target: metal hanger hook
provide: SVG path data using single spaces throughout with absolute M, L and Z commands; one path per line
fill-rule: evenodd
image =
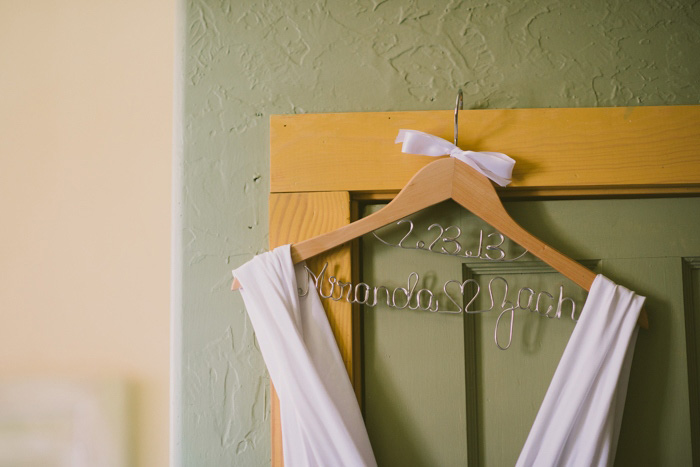
M 454 119 L 454 145 L 458 147 L 458 111 L 463 109 L 463 93 L 461 88 L 459 87 L 455 106 Z

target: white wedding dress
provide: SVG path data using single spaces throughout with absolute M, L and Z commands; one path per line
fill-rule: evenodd
M 286 466 L 376 466 L 375 460 L 357 401 L 317 292 L 302 265 L 293 266 L 289 244 L 258 256 L 233 272 L 242 286 L 241 291 L 265 361 L 280 400 L 284 461 Z M 598 274 L 594 282 L 579 320 L 568 343 L 517 463 L 518 466 L 605 466 L 613 463 L 623 411 L 631 362 L 638 329 L 636 325 L 644 298 Z M 299 281 L 309 281 L 301 288 L 310 290 L 306 296 L 299 297 L 298 286 Z

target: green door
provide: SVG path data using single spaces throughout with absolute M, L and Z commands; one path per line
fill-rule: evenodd
M 379 466 L 442 466 L 465 465 L 503 466 L 514 465 L 575 324 L 570 313 L 579 314 L 587 293 L 519 248 L 466 210 L 449 201 L 410 217 L 411 222 L 388 226 L 376 233 L 382 241 L 369 234 L 362 239 L 362 281 L 372 286 L 386 285 L 390 292 L 398 288 L 389 308 L 383 293 L 377 306 L 363 308 L 363 387 L 365 420 Z M 667 466 L 693 465 L 693 445 L 698 462 L 698 362 L 700 309 L 700 198 L 508 202 L 505 207 L 522 226 L 558 250 L 646 297 L 651 328 L 639 332 L 617 453 L 616 466 L 656 465 Z M 455 312 L 471 301 L 469 311 L 492 309 L 481 313 L 433 313 L 416 309 L 416 294 L 421 288 L 421 307 Z M 512 339 L 510 335 L 511 315 L 508 302 L 529 309 L 512 312 Z M 404 307 L 406 292 L 413 287 L 412 303 Z M 362 215 L 376 211 L 382 205 L 368 205 Z

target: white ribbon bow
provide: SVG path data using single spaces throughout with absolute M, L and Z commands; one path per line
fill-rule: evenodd
M 512 170 L 516 161 L 506 155 L 498 152 L 485 152 L 465 151 L 446 140 L 436 136 L 419 131 L 401 129 L 394 143 L 402 143 L 402 153 L 431 156 L 435 157 L 446 155 L 456 158 L 465 163 L 501 186 L 506 186 L 511 182 Z

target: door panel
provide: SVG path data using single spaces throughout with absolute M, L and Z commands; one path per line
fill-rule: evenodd
M 372 444 L 383 447 L 374 451 L 380 465 L 465 465 L 467 451 L 463 335 L 462 315 L 447 314 L 436 316 L 432 313 L 379 306 L 363 310 L 364 332 L 364 374 L 372 376 L 364 382 L 364 406 L 367 414 L 376 414 L 367 425 Z M 461 264 L 457 261 L 445 261 L 442 255 L 421 256 L 417 264 L 415 255 L 403 255 L 404 251 L 383 245 L 371 236 L 363 244 L 363 282 L 373 286 L 388 285 L 407 288 L 407 278 L 412 271 L 420 273 L 419 287 L 435 289 L 437 284 L 461 275 Z M 458 223 L 461 212 L 441 210 L 441 219 L 447 223 Z M 403 225 L 385 239 L 396 244 L 407 230 Z M 417 223 L 424 221 L 420 213 L 413 218 Z M 387 256 L 388 249 L 393 253 Z
M 513 339 L 509 350 L 499 350 L 494 341 L 494 331 L 500 310 L 468 315 L 392 309 L 381 304 L 363 311 L 364 395 L 367 428 L 380 465 L 513 465 L 519 453 L 575 323 L 571 320 L 568 301 L 560 319 L 548 319 L 533 311 L 514 311 Z M 652 329 L 639 332 L 615 465 L 692 465 L 692 439 L 697 440 L 697 424 L 689 414 L 698 412 L 698 347 L 696 343 L 700 282 L 693 258 L 700 256 L 700 198 L 676 199 L 507 202 L 506 208 L 519 223 L 549 244 L 617 282 L 648 297 L 646 305 Z M 572 298 L 580 312 L 587 293 L 528 254 L 514 262 L 486 261 L 387 246 L 368 234 L 362 240 L 362 280 L 373 286 L 407 287 L 406 279 L 413 270 L 421 276 L 417 288 L 433 289 L 442 310 L 449 301 L 441 287 L 446 280 L 475 278 L 481 288 L 470 309 L 489 309 L 488 283 L 497 276 L 509 281 L 509 300 L 517 304 L 517 291 L 525 287 L 550 294 L 555 310 L 561 284 L 563 296 Z M 492 233 L 493 229 L 462 208 L 449 201 L 413 216 L 413 231 L 405 238 L 409 225 L 389 226 L 377 233 L 388 243 L 414 247 L 419 239 L 431 244 L 439 229 L 426 230 L 433 223 L 458 226 L 463 249 L 478 250 L 479 232 Z M 462 306 L 474 296 L 474 289 L 459 293 L 458 283 L 447 288 Z M 503 347 L 508 341 L 508 312 L 499 322 L 499 342 Z M 501 246 L 507 258 L 515 258 L 523 250 L 507 241 Z M 454 251 L 455 244 L 438 239 L 433 251 Z M 503 297 L 503 283 L 496 278 L 492 291 L 499 304 Z M 382 207 L 373 204 L 364 210 L 366 215 Z M 494 245 L 498 239 L 493 236 L 481 245 Z M 498 258 L 499 250 L 490 249 L 488 255 Z M 541 295 L 542 312 L 549 296 Z M 521 303 L 527 303 L 527 288 Z
M 471 354 L 476 370 L 473 380 L 476 387 L 476 432 L 471 431 L 469 446 L 478 446 L 478 453 L 471 457 L 479 459 L 478 465 L 513 465 L 522 447 L 575 324 L 570 317 L 569 301 L 563 305 L 562 317 L 549 319 L 539 315 L 537 311 L 515 311 L 513 318 L 513 337 L 507 352 L 496 346 L 494 335 L 499 314 L 498 310 L 465 317 L 465 321 L 474 320 L 475 353 Z M 523 291 L 520 296 L 523 307 L 537 308 L 537 296 L 541 297 L 539 309 L 544 313 L 552 306 L 551 315 L 557 312 L 559 284 L 563 284 L 563 296 L 575 299 L 577 317 L 585 298 L 585 291 L 552 269 L 532 260 L 527 268 L 511 263 L 464 266 L 468 277 L 474 277 L 483 287 L 496 277 L 505 277 L 510 287 L 507 295 L 513 304 L 517 304 L 518 295 L 514 289 Z M 509 312 L 505 311 L 498 327 L 499 344 L 504 348 L 509 344 Z M 500 300 L 505 292 L 502 281 L 494 282 L 494 295 Z M 490 297 L 481 294 L 478 301 L 481 310 L 490 308 Z M 530 293 L 526 288 L 532 289 L 537 295 Z
M 691 428 L 693 445 L 693 453 L 697 456 L 700 451 L 700 406 L 700 344 L 697 340 L 700 335 L 700 284 L 700 257 L 692 257 L 683 259 L 684 299 L 684 303 L 686 322 L 686 335 L 688 366 Z M 699 459 L 695 456 L 696 466 Z
M 689 398 L 689 387 L 683 294 L 682 259 L 670 257 L 665 258 L 616 259 L 606 262 L 604 272 L 619 281 L 624 277 L 629 277 L 628 287 L 645 294 L 647 298 L 645 308 L 654 315 L 652 327 L 647 331 L 640 331 L 631 371 L 627 398 L 618 448 L 617 465 L 692 465 Z

